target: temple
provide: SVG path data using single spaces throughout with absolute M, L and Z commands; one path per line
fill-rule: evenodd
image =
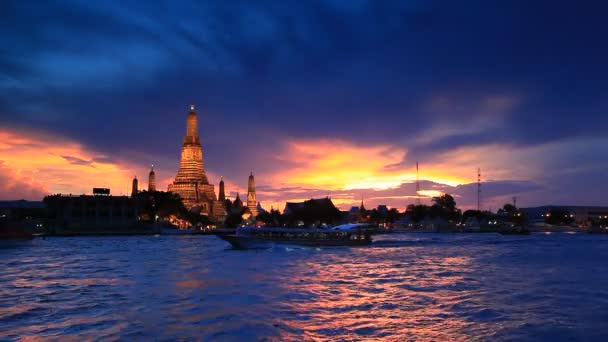
M 148 188 L 149 193 L 150 192 L 152 192 L 156 191 L 156 180 L 155 175 L 154 168 L 153 164 L 149 173 Z
M 254 218 L 257 217 L 258 213 L 258 203 L 256 197 L 255 183 L 253 174 L 251 171 L 248 181 L 247 207 L 249 211 Z
M 225 187 L 223 179 L 223 177 L 221 177 L 219 185 L 219 196 L 218 200 L 224 202 L 225 202 L 226 198 L 225 193 Z
M 138 185 L 138 181 L 137 176 L 134 176 L 134 178 L 132 182 L 132 188 L 131 197 L 135 197 L 138 193 L 139 192 Z
M 181 151 L 180 167 L 173 183 L 168 185 L 168 191 L 179 194 L 186 208 L 194 211 L 198 211 L 201 215 L 205 215 L 216 221 L 222 221 L 226 214 L 223 202 L 219 201 L 216 196 L 213 185 L 209 183 L 204 169 L 203 152 L 198 131 L 198 119 L 193 104 L 187 117 L 187 127 Z

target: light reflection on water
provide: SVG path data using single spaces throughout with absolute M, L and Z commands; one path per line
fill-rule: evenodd
M 36 337 L 47 339 L 164 339 L 241 341 L 246 340 L 460 340 L 481 339 L 504 340 L 554 340 L 599 339 L 608 333 L 604 323 L 608 318 L 608 273 L 604 261 L 608 259 L 608 237 L 560 234 L 507 237 L 491 234 L 461 235 L 417 234 L 380 237 L 373 247 L 313 249 L 283 248 L 244 251 L 230 250 L 223 241 L 211 236 L 116 237 L 94 238 L 46 238 L 19 245 L 0 245 L 0 340 Z

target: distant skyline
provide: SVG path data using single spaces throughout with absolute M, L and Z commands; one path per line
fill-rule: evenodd
M 608 23 L 604 18 L 608 5 L 599 2 L 574 4 L 560 1 L 423 1 L 332 1 L 190 2 L 143 3 L 67 1 L 47 2 L 3 1 L 0 16 L 0 128 L 0 199 L 40 199 L 48 193 L 89 193 L 94 186 L 110 187 L 113 194 L 129 194 L 133 175 L 138 175 L 140 189 L 146 188 L 149 168 L 154 163 L 158 190 L 165 190 L 177 172 L 189 105 L 196 105 L 207 175 L 216 188 L 222 175 L 229 195 L 245 194 L 250 170 L 256 175 L 257 197 L 266 208 L 287 202 L 329 196 L 343 210 L 360 203 L 362 196 L 368 208 L 383 204 L 401 209 L 415 201 L 416 161 L 420 162 L 421 189 L 428 197 L 443 191 L 455 195 L 459 208 L 475 208 L 477 168 L 482 168 L 483 209 L 496 209 L 516 196 L 519 206 L 558 205 L 606 205 L 608 162 L 608 98 L 606 94 L 608 74 Z

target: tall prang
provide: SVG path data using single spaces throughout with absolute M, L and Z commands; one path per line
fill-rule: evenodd
M 138 181 L 137 176 L 134 176 L 134 178 L 132 182 L 132 188 L 131 197 L 135 197 L 138 193 Z
M 225 194 L 225 187 L 223 179 L 223 177 L 221 177 L 219 185 L 219 197 L 218 199 L 223 202 L 225 202 L 226 199 Z
M 252 171 L 251 173 L 248 180 L 247 207 L 248 209 L 251 213 L 254 218 L 258 215 L 257 201 L 256 197 L 255 182 L 254 177 Z
M 180 167 L 173 183 L 168 185 L 168 191 L 179 194 L 182 199 L 185 206 L 189 209 L 198 208 L 201 215 L 206 215 L 219 221 L 225 218 L 224 204 L 217 200 L 213 185 L 209 183 L 204 169 L 203 152 L 198 131 L 198 120 L 194 105 L 191 105 L 187 120 L 186 134 L 184 138 L 181 150 Z
M 154 169 L 154 168 L 153 164 L 149 173 L 148 186 L 148 190 L 149 192 L 153 192 L 156 191 L 156 181 Z

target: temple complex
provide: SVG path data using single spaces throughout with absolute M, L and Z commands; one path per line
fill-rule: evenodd
M 218 200 L 215 193 L 213 185 L 209 183 L 204 169 L 203 152 L 198 131 L 198 119 L 193 104 L 187 117 L 187 127 L 181 151 L 180 167 L 173 183 L 168 185 L 168 191 L 176 193 L 180 195 L 187 209 L 199 211 L 201 215 L 205 215 L 217 221 L 222 221 L 226 215 L 223 202 Z

